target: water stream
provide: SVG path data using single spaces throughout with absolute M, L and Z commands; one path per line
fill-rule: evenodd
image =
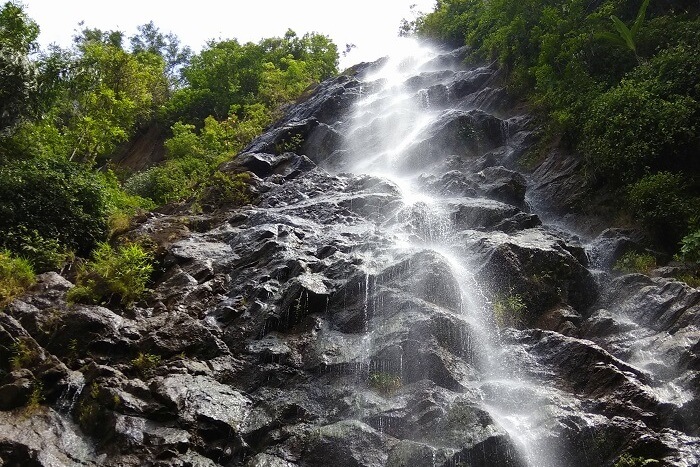
M 368 175 L 390 181 L 401 195 L 401 203 L 381 226 L 393 235 L 392 262 L 400 262 L 407 252 L 427 251 L 437 255 L 450 267 L 452 277 L 458 285 L 458 308 L 453 313 L 468 331 L 459 336 L 462 353 L 481 372 L 476 382 L 468 374 L 460 384 L 480 390 L 484 408 L 518 446 L 520 458 L 526 465 L 544 467 L 557 465 L 554 453 L 538 440 L 538 425 L 545 422 L 544 410 L 548 399 L 556 396 L 553 390 L 548 393 L 526 378 L 501 347 L 499 340 L 500 331 L 494 322 L 491 305 L 470 269 L 470 259 L 460 246 L 459 228 L 455 224 L 449 204 L 489 202 L 485 200 L 443 197 L 430 192 L 423 184 L 426 177 L 441 169 L 440 160 L 432 161 L 433 154 L 442 154 L 450 150 L 436 147 L 420 148 L 429 133 L 444 116 L 455 109 L 432 102 L 430 86 L 441 85 L 441 77 L 449 78 L 442 67 L 434 67 L 439 52 L 428 47 L 415 44 L 403 54 L 393 55 L 383 67 L 364 78 L 366 93 L 355 105 L 350 120 L 341 123 L 341 130 L 347 135 L 342 167 L 343 172 Z M 386 333 L 372 327 L 378 323 L 367 313 L 368 305 L 364 302 L 364 358 L 368 359 L 381 350 L 381 337 Z M 376 264 L 367 267 L 364 287 L 366 301 L 369 297 L 370 281 L 377 281 L 377 273 L 387 266 L 386 261 L 382 267 Z M 372 370 L 397 372 L 404 378 L 403 369 L 394 368 L 389 362 L 372 362 Z M 466 111 L 479 110 L 471 100 L 458 110 Z M 386 314 L 389 310 L 380 310 L 381 304 L 374 303 L 371 308 L 376 315 Z M 425 85 L 415 86 L 416 77 L 424 77 Z M 332 166 L 326 166 L 329 171 L 338 170 Z

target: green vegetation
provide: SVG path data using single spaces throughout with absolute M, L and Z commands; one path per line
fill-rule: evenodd
M 0 308 L 4 306 L 34 283 L 35 280 L 33 268 L 26 259 L 14 257 L 8 250 L 0 250 Z
M 161 360 L 160 356 L 152 354 L 145 353 L 139 353 L 137 357 L 133 359 L 131 363 L 138 373 L 145 377 L 151 376 L 156 367 L 160 364 Z
M 478 60 L 497 60 L 507 71 L 509 88 L 515 95 L 526 98 L 532 110 L 542 117 L 546 129 L 541 146 L 545 148 L 557 144 L 582 154 L 588 193 L 608 192 L 615 201 L 607 208 L 623 215 L 627 212 L 653 235 L 656 246 L 672 253 L 679 248 L 679 241 L 698 229 L 695 207 L 700 196 L 700 159 L 696 156 L 700 142 L 700 79 L 700 4 L 687 0 L 664 2 L 604 0 L 597 2 L 578 0 L 566 2 L 550 0 L 438 0 L 435 11 L 415 21 L 415 32 L 425 37 L 455 45 L 470 44 L 472 58 Z
M 684 237 L 681 242 L 681 247 L 680 252 L 681 258 L 689 261 L 700 262 L 700 229 L 698 229 Z
M 199 200 L 200 204 L 208 210 L 214 210 L 220 207 L 228 206 L 231 207 L 241 206 L 251 202 L 252 198 L 250 193 L 249 186 L 250 175 L 247 173 L 229 174 L 221 172 L 216 172 L 209 179 L 204 182 Z
M 119 235 L 129 230 L 134 215 L 170 203 L 192 202 L 208 209 L 251 203 L 247 175 L 228 175 L 216 171 L 221 163 L 232 158 L 280 114 L 283 106 L 298 98 L 307 87 L 337 73 L 338 55 L 336 45 L 326 36 L 312 33 L 301 36 L 290 30 L 283 36 L 242 44 L 234 39 L 209 42 L 197 55 L 182 45 L 174 34 L 161 32 L 152 22 L 140 26 L 136 35 L 126 38 L 123 32 L 79 27 L 69 48 L 51 46 L 41 51 L 36 41 L 40 30 L 18 1 L 0 3 L 0 247 L 4 264 L 7 255 L 24 258 L 36 272 L 60 271 L 78 258 L 96 257 L 80 274 L 79 286 L 71 293 L 72 299 L 96 303 L 106 300 L 131 302 L 141 295 L 146 268 L 135 255 L 126 260 L 127 250 L 107 254 L 106 240 L 115 243 Z M 165 161 L 138 174 L 112 164 L 133 140 L 150 128 L 166 128 Z M 109 270 L 118 256 L 139 270 L 118 279 Z M 15 286 L 3 278 L 1 301 L 14 294 Z M 26 280 L 18 275 L 15 284 Z
M 370 387 L 383 394 L 390 395 L 402 387 L 402 381 L 400 376 L 384 372 L 371 372 L 368 378 L 368 383 Z
M 30 394 L 26 407 L 25 414 L 29 415 L 37 412 L 41 408 L 41 403 L 45 401 L 43 382 L 34 380 L 32 391 Z
M 643 0 L 642 5 L 633 24 L 631 29 L 615 15 L 611 15 L 611 19 L 616 30 L 617 34 L 613 34 L 605 31 L 598 33 L 598 37 L 606 39 L 620 46 L 628 48 L 637 55 L 636 40 L 639 33 L 639 30 L 644 20 L 649 3 L 649 0 Z
M 92 260 L 83 265 L 79 271 L 75 287 L 69 291 L 67 297 L 68 301 L 92 304 L 110 303 L 128 306 L 142 297 L 146 290 L 146 285 L 153 271 L 153 255 L 138 244 L 132 243 L 113 248 L 108 243 L 102 243 L 94 250 Z
M 649 459 L 642 457 L 634 457 L 628 454 L 624 454 L 620 456 L 614 464 L 613 467 L 638 467 L 660 465 L 659 461 L 653 459 Z
M 504 296 L 498 296 L 494 299 L 493 306 L 494 320 L 499 328 L 510 327 L 521 328 L 525 323 L 525 317 L 526 305 L 522 297 L 516 293 Z
M 19 338 L 12 346 L 12 351 L 13 355 L 10 361 L 10 366 L 13 371 L 21 368 L 27 368 L 29 367 L 38 361 L 39 357 L 37 350 L 31 347 L 24 338 Z
M 626 273 L 638 273 L 649 274 L 651 270 L 657 267 L 656 259 L 653 255 L 646 253 L 640 253 L 633 251 L 628 251 L 616 261 L 612 269 Z

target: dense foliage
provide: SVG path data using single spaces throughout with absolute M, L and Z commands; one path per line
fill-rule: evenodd
M 60 269 L 77 255 L 88 258 L 99 244 L 93 265 L 108 264 L 104 242 L 129 227 L 130 218 L 139 211 L 172 202 L 190 200 L 212 209 L 216 203 L 242 204 L 250 200 L 245 176 L 231 177 L 217 172 L 218 165 L 238 152 L 277 116 L 282 106 L 298 97 L 306 87 L 337 72 L 337 48 L 327 37 L 313 33 L 300 37 L 290 30 L 283 37 L 242 44 L 234 39 L 210 42 L 198 55 L 182 45 L 174 34 L 161 32 L 152 22 L 139 27 L 137 34 L 127 39 L 122 32 L 83 28 L 74 36 L 71 48 L 53 46 L 41 51 L 36 42 L 40 29 L 17 2 L 9 1 L 0 6 L 0 248 L 6 250 L 0 260 L 7 261 L 11 254 L 26 259 L 37 272 Z M 143 172 L 130 173 L 110 162 L 123 147 L 151 126 L 171 129 L 165 144 L 166 161 Z M 94 270 L 82 272 L 82 282 L 91 281 L 127 301 L 136 298 L 109 288 Z
M 626 200 L 623 207 L 654 234 L 658 244 L 672 250 L 678 248 L 679 239 L 700 229 L 696 209 L 700 187 L 700 123 L 700 36 L 699 3 L 689 0 L 601 0 L 593 2 L 586 0 L 439 0 L 435 11 L 417 20 L 416 29 L 421 35 L 456 45 L 470 44 L 475 59 L 497 60 L 507 69 L 511 91 L 527 98 L 534 108 L 547 118 L 549 141 L 556 141 L 580 153 L 584 157 L 588 188 L 592 191 L 603 188 Z

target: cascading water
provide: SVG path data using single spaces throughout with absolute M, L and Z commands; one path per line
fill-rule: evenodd
M 434 253 L 448 265 L 459 289 L 451 291 L 459 305 L 453 315 L 463 322 L 466 330 L 458 338 L 461 353 L 479 370 L 478 381 L 468 374 L 459 384 L 479 389 L 483 401 L 483 406 L 516 443 L 522 461 L 531 466 L 557 466 L 554 454 L 538 441 L 537 425 L 543 422 L 544 398 L 540 389 L 518 372 L 499 345 L 498 334 L 488 300 L 469 270 L 469 258 L 460 246 L 451 206 L 489 201 L 437 196 L 423 186 L 427 177 L 442 169 L 441 157 L 446 149 L 430 144 L 421 146 L 430 130 L 453 109 L 430 101 L 431 90 L 442 84 L 440 78 L 451 79 L 453 75 L 435 67 L 439 51 L 407 41 L 407 49 L 391 57 L 380 69 L 364 78 L 362 98 L 356 103 L 349 119 L 339 125 L 346 136 L 346 147 L 342 148 L 342 170 L 355 174 L 364 174 L 391 182 L 400 194 L 400 204 L 378 226 L 393 235 L 394 242 L 383 266 L 371 265 L 371 269 L 380 270 L 391 264 L 399 263 L 408 255 L 423 251 Z M 367 312 L 371 279 L 376 289 L 377 276 L 365 273 L 364 293 L 363 330 L 365 334 L 362 355 L 369 360 L 382 351 L 382 338 L 386 333 L 372 326 L 391 326 L 384 321 L 373 322 Z M 381 375 L 398 373 L 398 377 L 405 378 L 402 366 L 398 368 L 389 361 L 374 357 L 365 366 Z M 373 303 L 373 314 L 384 315 L 381 304 Z M 327 170 L 338 172 L 338 167 L 326 165 Z M 379 416 L 379 424 L 382 431 L 386 422 Z M 459 110 L 477 110 L 470 104 Z M 412 375 L 413 380 L 429 374 Z

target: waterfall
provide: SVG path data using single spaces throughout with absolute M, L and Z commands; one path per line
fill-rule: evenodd
M 439 99 L 440 89 L 448 91 L 455 73 L 446 73 L 439 51 L 407 39 L 401 53 L 392 55 L 380 69 L 367 74 L 362 81 L 363 97 L 356 102 L 348 119 L 336 125 L 336 129 L 346 135 L 342 161 L 335 159 L 323 167 L 331 172 L 367 176 L 389 181 L 400 195 L 400 202 L 394 211 L 378 222 L 378 226 L 390 233 L 394 241 L 382 266 L 372 261 L 372 255 L 363 254 L 364 281 L 357 281 L 363 298 L 362 312 L 363 348 L 361 359 L 368 359 L 358 367 L 376 371 L 376 378 L 420 379 L 430 377 L 429 371 L 408 376 L 404 367 L 404 348 L 398 353 L 398 365 L 382 343 L 383 332 L 375 327 L 392 326 L 385 320 L 372 319 L 372 315 L 383 316 L 392 312 L 375 301 L 370 308 L 371 290 L 388 279 L 380 273 L 390 264 L 399 264 L 405 258 L 422 251 L 428 252 L 449 267 L 452 278 L 459 287 L 451 292 L 459 306 L 450 312 L 460 322 L 457 353 L 478 369 L 478 375 L 466 374 L 459 385 L 478 389 L 485 409 L 516 444 L 521 462 L 533 466 L 556 466 L 556 458 L 537 439 L 538 423 L 542 422 L 544 398 L 533 396 L 540 390 L 510 363 L 499 341 L 499 329 L 495 325 L 487 295 L 470 272 L 470 258 L 460 243 L 459 227 L 455 225 L 453 207 L 485 200 L 440 195 L 426 188 L 425 180 L 444 171 L 444 160 L 454 148 L 448 142 L 442 147 L 437 146 L 432 134 L 445 115 L 455 111 L 482 111 L 471 102 L 455 102 L 459 107 L 451 107 L 452 100 Z M 379 414 L 378 421 L 379 431 L 384 432 L 389 422 Z M 389 354 L 385 361 L 376 354 Z M 507 121 L 500 125 L 507 133 Z M 427 290 L 427 295 L 443 292 Z M 459 68 L 455 61 L 453 71 Z M 435 451 L 431 460 L 435 464 Z M 441 284 L 429 284 L 439 288 Z

